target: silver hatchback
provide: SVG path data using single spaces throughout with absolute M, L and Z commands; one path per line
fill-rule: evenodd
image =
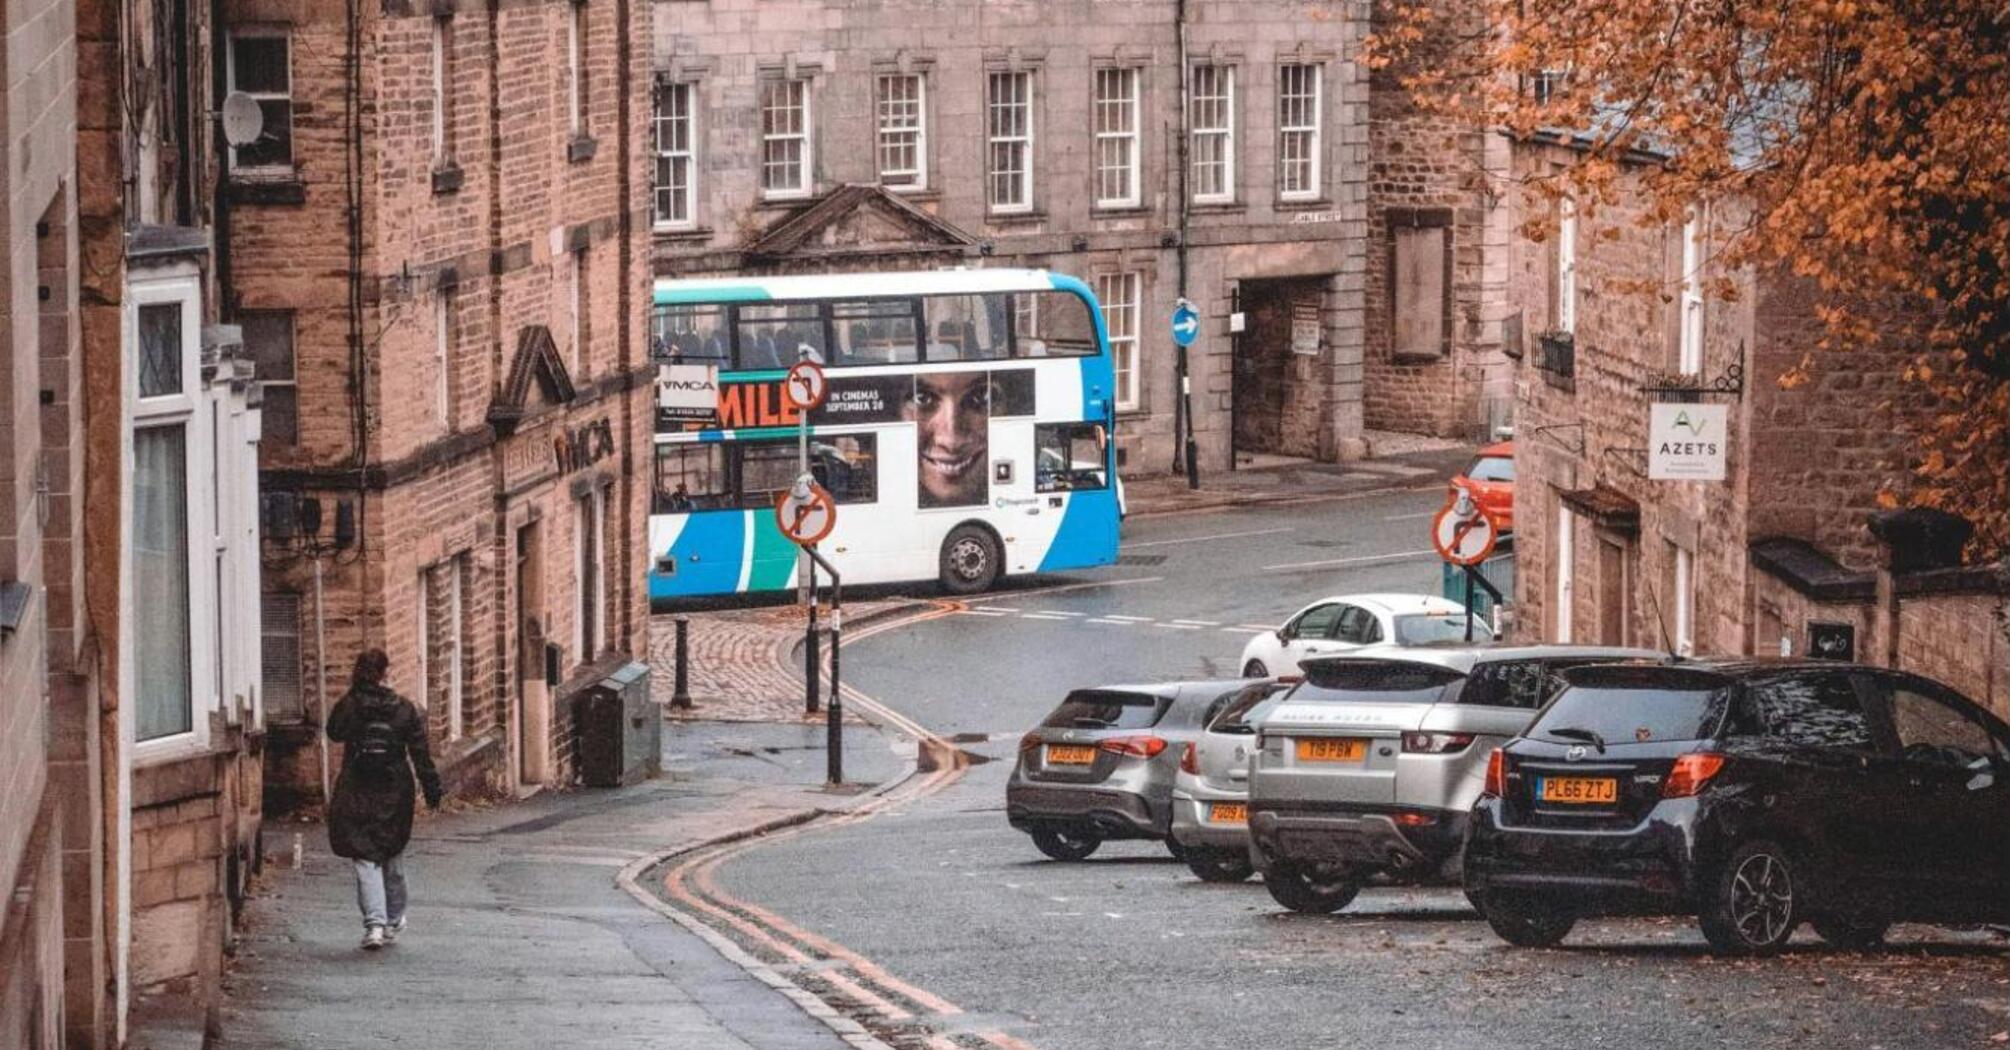
M 1628 648 L 1556 646 L 1484 647 L 1462 646 L 1400 650 L 1307 662 L 1305 679 L 1263 718 L 1250 770 L 1249 819 L 1251 858 L 1276 901 L 1296 911 L 1327 912 L 1346 906 L 1368 878 L 1382 874 L 1403 881 L 1457 880 L 1467 818 L 1483 787 L 1487 758 L 1493 748 L 1520 734 L 1559 687 L 1558 670 L 1591 663 L 1667 659 L 1666 653 Z
M 1246 879 L 1254 870 L 1249 854 L 1247 827 L 1248 770 L 1258 724 L 1297 680 L 1297 676 L 1257 681 L 1216 701 L 1204 716 L 1196 739 L 1185 745 L 1172 793 L 1172 838 L 1180 847 L 1189 869 L 1206 882 L 1237 882 Z
M 1181 851 L 1169 838 L 1172 784 L 1185 745 L 1198 733 L 1201 717 L 1216 701 L 1249 685 L 1245 680 L 1112 686 L 1072 691 L 1062 703 L 1021 740 L 1018 760 L 1006 787 L 1007 815 L 1012 826 L 1029 834 L 1042 853 L 1059 860 L 1081 860 L 1094 852 L 1103 841 L 1114 839 L 1166 840 L 1177 858 Z

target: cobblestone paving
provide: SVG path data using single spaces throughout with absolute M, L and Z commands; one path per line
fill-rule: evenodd
M 781 722 L 822 721 L 823 714 L 806 715 L 798 645 L 803 638 L 804 610 L 795 604 L 746 609 L 716 610 L 689 613 L 689 688 L 693 706 L 687 710 L 670 706 L 675 684 L 675 614 L 659 614 L 652 617 L 651 645 L 653 697 L 664 706 L 667 717 L 675 720 Z M 852 627 L 923 603 L 905 599 L 845 603 L 845 623 Z M 864 722 L 855 712 L 846 711 L 847 722 Z

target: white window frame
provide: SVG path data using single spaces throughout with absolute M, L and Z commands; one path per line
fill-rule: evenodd
M 1574 199 L 1567 197 L 1559 199 L 1558 219 L 1556 330 L 1565 333 L 1575 333 L 1575 271 L 1578 224 Z
M 587 134 L 585 69 L 586 7 L 585 0 L 569 0 L 567 54 L 568 76 L 568 111 L 571 137 L 580 138 Z
M 893 192 L 911 192 L 927 190 L 929 173 L 927 156 L 928 92 L 927 77 L 920 73 L 895 73 L 879 73 L 875 76 L 874 101 L 876 135 L 875 156 L 876 174 L 881 184 Z M 887 155 L 889 147 L 900 150 L 903 137 L 911 136 L 913 164 L 910 168 L 888 168 Z M 894 99 L 888 95 L 887 88 L 895 82 L 912 86 L 913 94 Z M 887 182 L 888 176 L 905 176 L 912 180 L 905 182 Z M 898 110 L 890 108 L 890 103 L 899 106 Z
M 990 214 L 1024 214 L 1033 211 L 1033 156 L 1037 131 L 1035 117 L 1035 78 L 1030 70 L 993 70 L 986 77 L 986 204 Z M 1018 168 L 1009 170 L 998 167 L 996 162 L 1001 146 L 1018 157 Z M 1012 200 L 1002 200 L 997 191 L 1008 180 L 1014 191 Z M 999 89 L 1001 85 L 1011 85 L 1013 98 L 1002 100 Z M 1008 133 L 1001 134 L 1001 118 L 1017 117 L 1007 127 Z
M 588 318 L 590 249 L 582 247 L 571 251 L 569 299 L 570 327 L 573 349 L 575 378 L 583 380 L 591 374 Z
M 1575 522 L 1576 515 L 1568 505 L 1559 500 L 1558 504 L 1554 575 L 1555 584 L 1554 597 L 1556 605 L 1553 619 L 1555 626 L 1553 642 L 1557 644 L 1570 644 L 1573 640 L 1574 602 Z
M 696 226 L 697 149 L 698 125 L 696 111 L 697 87 L 693 82 L 672 82 L 659 85 L 652 114 L 653 146 L 657 160 L 657 178 L 653 186 L 653 225 L 659 229 L 690 229 Z M 665 185 L 662 174 L 666 164 L 673 171 L 681 164 L 683 172 L 682 186 L 678 188 L 674 177 Z M 673 96 L 681 97 L 683 108 L 681 116 L 666 116 L 666 105 Z M 675 148 L 666 144 L 675 140 L 670 125 L 681 122 L 683 129 L 683 148 Z M 668 218 L 663 205 L 666 200 L 672 202 Z
M 1674 593 L 1671 597 L 1673 608 L 1673 636 L 1670 642 L 1675 653 L 1684 657 L 1693 655 L 1695 646 L 1694 631 L 1694 554 L 1678 544 L 1671 544 L 1673 551 L 1672 579 Z
M 1703 232 L 1704 220 L 1702 207 L 1692 207 L 1687 211 L 1681 234 L 1681 282 L 1678 300 L 1680 313 L 1678 321 L 1678 372 L 1686 377 L 1702 373 L 1704 361 L 1704 301 L 1702 283 L 1704 260 Z
M 418 633 L 417 644 L 418 686 L 416 702 L 422 712 L 430 712 L 434 668 L 430 653 L 433 636 L 431 613 L 432 586 L 431 577 L 438 564 L 422 567 L 417 576 L 416 604 Z
M 1232 203 L 1236 198 L 1237 179 L 1236 136 L 1236 66 L 1223 64 L 1200 64 L 1190 70 L 1189 112 L 1190 144 L 1194 202 L 1200 204 Z M 1203 141 L 1216 141 L 1220 143 L 1221 186 L 1213 192 L 1202 193 L 1200 173 L 1204 164 L 1213 165 L 1213 160 L 1203 160 L 1200 147 Z M 1200 83 L 1203 69 L 1209 71 L 1209 78 L 1218 78 L 1215 86 L 1221 90 L 1202 96 Z M 1218 102 L 1218 111 L 1208 113 L 1211 122 L 1202 126 L 1201 112 L 1215 107 Z M 1221 118 L 1219 123 L 1212 122 L 1215 117 Z
M 1318 200 L 1321 195 L 1323 172 L 1323 66 L 1317 63 L 1290 63 L 1279 67 L 1279 198 L 1288 201 Z M 1295 136 L 1302 138 L 1305 153 L 1306 181 L 1302 188 L 1292 188 L 1291 166 L 1294 162 L 1289 145 Z M 1287 122 L 1294 99 L 1310 103 L 1309 124 Z M 1309 91 L 1290 91 L 1293 71 L 1304 71 L 1310 78 Z
M 1140 377 L 1138 371 L 1138 328 L 1141 317 L 1142 275 L 1136 271 L 1096 274 L 1095 287 L 1111 349 L 1114 387 L 1113 398 L 1118 411 L 1136 411 L 1141 407 Z
M 201 753 L 209 747 L 209 715 L 217 709 L 217 639 L 204 637 L 220 622 L 215 566 L 216 492 L 203 499 L 198 481 L 214 461 L 214 432 L 199 424 L 198 405 L 208 400 L 201 385 L 201 284 L 192 270 L 182 273 L 132 281 L 128 289 L 125 317 L 128 374 L 125 382 L 128 425 L 124 437 L 124 487 L 130 497 L 122 501 L 121 604 L 121 694 L 133 702 L 121 705 L 121 724 L 136 766 L 170 761 Z M 184 534 L 187 547 L 189 730 L 139 741 L 137 737 L 142 670 L 137 666 L 139 610 L 135 608 L 135 534 L 133 488 L 136 468 L 135 437 L 139 430 L 180 427 L 184 438 Z M 171 395 L 139 397 L 139 311 L 148 305 L 179 305 L 182 331 L 181 389 Z
M 769 200 L 796 199 L 810 196 L 813 183 L 813 114 L 811 82 L 808 77 L 771 77 L 760 81 L 758 126 L 761 148 L 759 157 L 761 196 Z M 770 183 L 770 172 L 778 166 L 770 160 L 769 148 L 791 142 L 799 144 L 795 184 Z M 785 132 L 770 131 L 769 114 L 792 111 L 799 111 L 800 117 L 795 123 L 796 130 Z M 784 98 L 780 106 L 773 105 L 770 92 L 778 89 L 797 97 L 792 99 Z
M 590 495 L 575 499 L 575 569 L 581 582 L 593 579 L 592 636 L 588 637 L 584 613 L 587 608 L 584 595 L 576 590 L 574 623 L 575 663 L 588 664 L 605 649 L 608 631 L 607 616 L 605 529 L 605 488 L 595 485 Z M 591 548 L 587 542 L 588 534 L 593 538 Z
M 1091 158 L 1093 204 L 1097 208 L 1130 208 L 1139 206 L 1142 200 L 1141 139 L 1141 94 L 1142 72 L 1136 67 L 1102 67 L 1092 71 L 1091 121 L 1093 150 Z M 1105 175 L 1120 172 L 1126 192 L 1106 195 Z M 1120 163 L 1105 164 L 1105 148 L 1121 151 Z M 1105 88 L 1118 85 L 1120 90 L 1106 94 Z
M 447 69 L 450 60 L 452 16 L 436 16 L 433 20 L 431 43 L 432 49 L 432 106 L 433 110 L 432 133 L 433 158 L 436 169 L 452 161 L 448 138 L 451 79 Z
M 451 368 L 453 337 L 453 293 L 445 287 L 436 290 L 435 303 L 436 338 L 434 351 L 435 377 L 435 390 L 434 407 L 439 421 L 448 432 L 453 430 Z
M 246 165 L 238 163 L 236 147 L 227 148 L 228 169 L 232 174 L 253 176 L 288 175 L 296 170 L 293 132 L 297 124 L 291 72 L 292 45 L 289 27 L 268 25 L 239 25 L 228 28 L 225 44 L 226 72 L 226 93 L 243 93 L 255 101 L 284 98 L 288 104 L 288 160 L 286 164 Z M 240 91 L 238 87 L 234 43 L 237 39 L 278 38 L 286 43 L 287 86 L 284 93 Z

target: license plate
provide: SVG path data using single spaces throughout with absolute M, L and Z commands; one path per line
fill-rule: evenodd
M 1050 745 L 1046 751 L 1047 762 L 1051 765 L 1086 765 L 1094 763 L 1096 748 L 1089 746 Z
M 1316 738 L 1312 739 L 1299 739 L 1296 744 L 1296 754 L 1299 761 L 1318 762 L 1360 762 L 1365 759 L 1369 741 L 1362 738 Z
M 1539 801 L 1572 804 L 1609 804 L 1617 801 L 1617 779 L 1611 778 L 1558 777 L 1544 777 L 1539 779 Z
M 1212 803 L 1210 809 L 1209 822 L 1243 824 L 1247 822 L 1247 808 L 1245 803 Z

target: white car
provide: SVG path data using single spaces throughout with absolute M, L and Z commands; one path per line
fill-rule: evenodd
M 1244 678 L 1300 674 L 1300 661 L 1310 657 L 1344 655 L 1371 645 L 1411 646 L 1454 641 L 1487 641 L 1494 638 L 1493 626 L 1483 617 L 1473 616 L 1470 637 L 1463 605 L 1440 597 L 1402 594 L 1359 594 L 1325 598 L 1298 610 L 1279 630 L 1251 637 L 1240 658 Z

